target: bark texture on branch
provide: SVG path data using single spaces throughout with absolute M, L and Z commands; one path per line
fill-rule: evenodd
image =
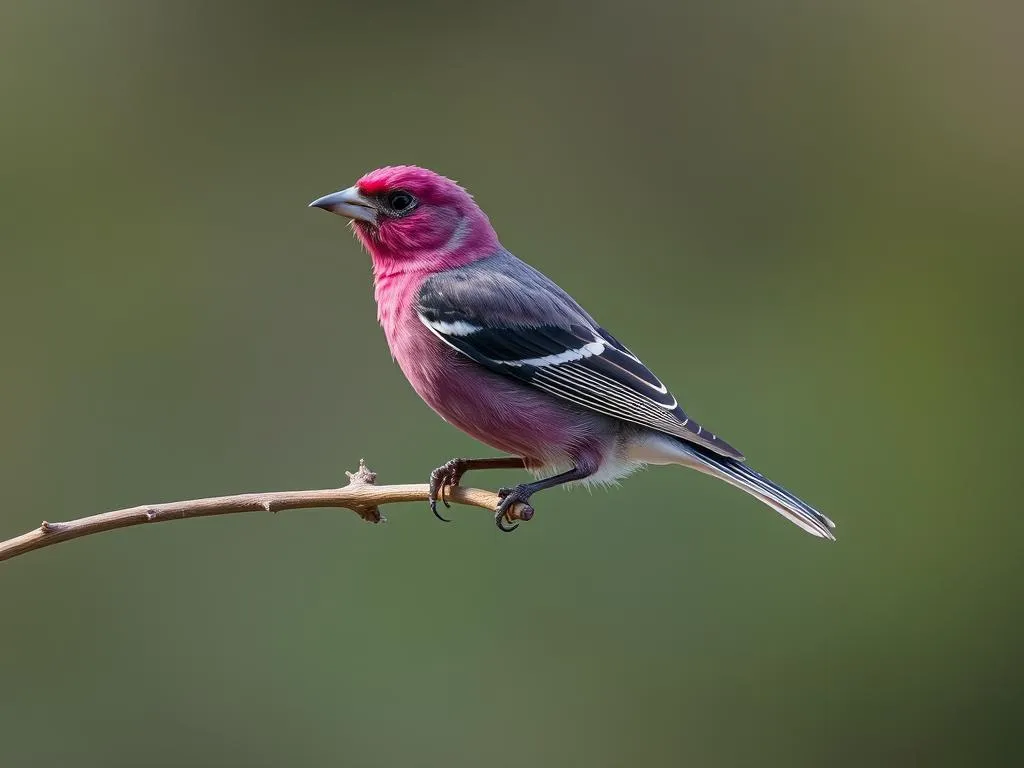
M 379 510 L 380 505 L 401 502 L 427 502 L 429 495 L 428 484 L 415 484 L 380 486 L 375 485 L 376 474 L 368 470 L 361 460 L 358 472 L 348 472 L 349 482 L 346 486 L 332 489 L 286 491 L 242 494 L 137 506 L 61 522 L 43 522 L 37 529 L 0 543 L 0 561 L 62 542 L 105 531 L 149 523 L 255 511 L 275 512 L 292 509 L 337 507 L 352 510 L 369 522 L 377 523 L 384 519 Z M 479 489 L 457 486 L 446 489 L 445 497 L 449 502 L 478 507 L 494 512 L 501 500 L 496 493 Z M 519 520 L 525 505 L 516 504 L 510 512 L 512 520 Z

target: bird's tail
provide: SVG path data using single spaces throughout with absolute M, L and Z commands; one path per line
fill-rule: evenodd
M 812 535 L 834 541 L 835 537 L 832 531 L 835 527 L 833 521 L 788 491 L 759 473 L 743 462 L 717 454 L 708 449 L 681 440 L 687 459 L 679 462 L 723 480 L 755 497 L 787 519 Z

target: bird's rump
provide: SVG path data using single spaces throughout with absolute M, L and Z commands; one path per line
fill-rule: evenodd
M 667 388 L 633 353 L 595 322 L 564 290 L 533 268 L 503 250 L 492 257 L 461 267 L 437 273 L 425 280 L 417 294 L 416 309 L 420 321 L 443 342 L 489 370 L 523 382 L 580 407 L 684 439 L 727 457 L 743 460 L 741 453 L 688 417 Z

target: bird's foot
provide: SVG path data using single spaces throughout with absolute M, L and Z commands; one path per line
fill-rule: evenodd
M 448 489 L 458 485 L 463 474 L 466 470 L 466 459 L 454 458 L 431 472 L 429 484 L 429 506 L 435 517 L 445 522 L 451 522 L 438 512 L 437 505 L 439 499 L 447 509 L 451 507 L 446 498 Z
M 518 523 L 511 524 L 512 520 L 509 512 L 518 502 L 524 506 L 517 515 L 520 520 L 529 520 L 533 517 L 535 509 L 527 503 L 534 490 L 527 484 L 521 484 L 511 488 L 502 488 L 498 489 L 498 495 L 501 500 L 495 514 L 495 523 L 499 530 L 506 533 L 511 532 L 519 527 Z

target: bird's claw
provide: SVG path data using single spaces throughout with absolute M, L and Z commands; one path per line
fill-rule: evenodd
M 435 517 L 444 522 L 450 522 L 450 520 L 444 517 L 438 512 L 437 503 L 440 499 L 446 508 L 450 508 L 447 498 L 449 488 L 458 485 L 464 470 L 463 465 L 463 460 L 455 458 L 450 460 L 443 465 L 431 471 L 429 486 L 429 506 Z
M 495 512 L 495 524 L 500 531 L 509 533 L 519 528 L 519 523 L 513 523 L 509 513 L 513 506 L 518 503 L 522 503 L 524 507 L 520 512 L 519 519 L 526 520 L 532 519 L 535 509 L 527 503 L 531 495 L 524 484 L 513 488 L 502 488 L 498 489 L 498 495 L 501 500 Z
M 468 469 L 473 468 L 474 460 L 454 458 L 432 471 L 430 476 L 428 500 L 431 511 L 440 521 L 451 522 L 438 512 L 438 500 L 449 508 L 448 495 L 452 489 L 459 484 L 462 476 Z M 512 488 L 500 488 L 498 493 L 500 501 L 495 513 L 495 523 L 499 530 L 506 533 L 514 531 L 520 525 L 511 518 L 511 510 L 518 504 L 522 505 L 516 516 L 519 520 L 525 521 L 531 519 L 535 509 L 527 503 L 534 489 L 527 485 L 519 485 Z M 488 460 L 480 460 L 480 463 L 493 464 Z
M 510 533 L 514 531 L 519 527 L 518 523 L 508 525 L 508 517 L 504 511 L 498 511 L 495 516 L 495 522 L 498 529 L 505 533 Z
M 442 516 L 438 511 L 437 506 L 437 499 L 429 499 L 429 505 L 432 512 L 436 518 L 446 523 L 451 522 L 451 520 Z

